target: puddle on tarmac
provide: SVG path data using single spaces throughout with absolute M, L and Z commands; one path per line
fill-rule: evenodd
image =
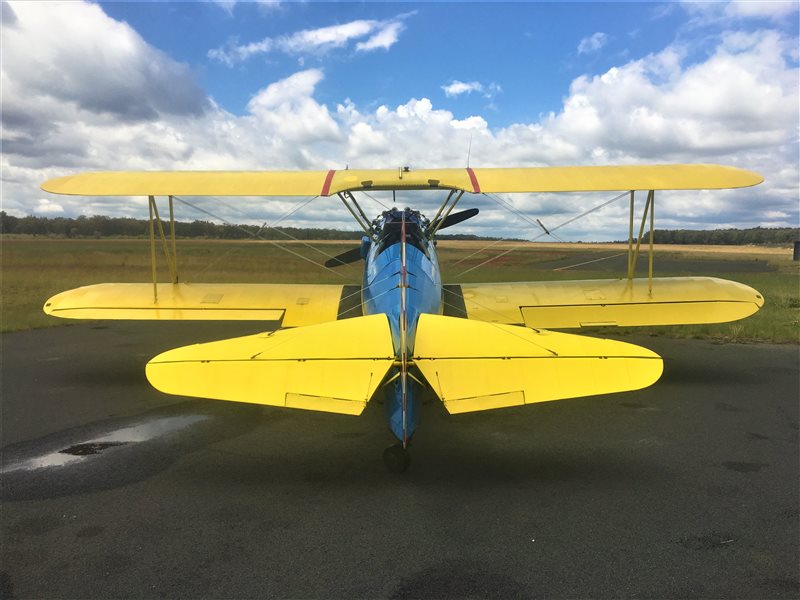
M 112 432 L 104 436 L 90 440 L 91 442 L 106 443 L 129 443 L 142 442 L 169 433 L 181 430 L 191 425 L 209 418 L 207 415 L 190 415 L 186 416 L 165 417 L 134 426 L 120 429 Z
M 58 452 L 48 454 L 30 459 L 24 461 L 13 463 L 4 467 L 2 470 L 3 474 L 23 470 L 27 471 L 53 467 L 60 467 L 80 461 L 81 457 Z
M 70 446 L 70 447 L 59 451 L 59 453 L 80 456 L 84 456 L 98 454 L 108 448 L 123 445 L 123 442 L 89 442 Z
M 189 415 L 159 418 L 136 425 L 115 430 L 105 435 L 86 440 L 57 451 L 12 463 L 2 469 L 3 474 L 21 470 L 28 471 L 46 468 L 61 467 L 82 461 L 91 456 L 97 455 L 108 449 L 132 443 L 138 443 L 181 430 L 191 425 L 209 419 L 208 415 Z

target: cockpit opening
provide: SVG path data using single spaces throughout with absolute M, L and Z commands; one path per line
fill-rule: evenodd
M 378 237 L 377 242 L 378 254 L 401 241 L 402 222 L 405 220 L 406 243 L 418 249 L 429 258 L 428 245 L 428 240 L 424 232 L 428 224 L 428 220 L 418 212 L 410 209 L 400 210 L 394 208 L 383 213 L 377 220 Z

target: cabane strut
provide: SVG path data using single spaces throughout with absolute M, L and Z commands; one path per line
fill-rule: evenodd
M 368 235 L 372 236 L 375 232 L 368 218 L 350 191 L 344 191 L 337 194 L 356 221 Z

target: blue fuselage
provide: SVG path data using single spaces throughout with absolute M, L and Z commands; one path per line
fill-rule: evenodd
M 394 348 L 398 362 L 402 360 L 401 354 L 404 347 L 408 357 L 412 356 L 418 319 L 421 313 L 442 314 L 442 282 L 434 243 L 426 234 L 418 213 L 406 210 L 390 212 L 368 247 L 362 289 L 362 308 L 364 314 L 386 313 L 389 320 Z M 397 439 L 404 442 L 411 438 L 419 422 L 420 405 L 423 388 L 411 378 L 407 378 L 407 385 L 404 403 L 400 376 L 388 385 L 385 399 L 386 413 L 390 429 Z M 405 249 L 399 232 L 402 224 L 399 220 L 405 220 Z M 405 306 L 406 328 L 404 344 L 402 320 Z M 405 251 L 405 287 L 403 283 L 403 250 Z M 399 367 L 394 367 L 390 376 L 399 375 Z M 405 290 L 405 299 L 401 298 Z

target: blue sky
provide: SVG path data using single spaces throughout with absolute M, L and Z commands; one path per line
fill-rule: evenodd
M 571 81 L 585 72 L 603 72 L 621 60 L 660 50 L 676 37 L 686 18 L 667 5 L 647 3 L 441 3 L 293 3 L 270 9 L 256 3 L 237 3 L 228 13 L 215 3 L 139 3 L 113 2 L 100 4 L 109 16 L 128 22 L 148 43 L 196 69 L 198 79 L 215 100 L 232 112 L 243 115 L 250 96 L 265 84 L 289 76 L 302 66 L 326 68 L 326 80 L 318 89 L 318 99 L 334 103 L 348 97 L 360 106 L 398 105 L 413 97 L 426 97 L 463 119 L 488 107 L 495 127 L 535 119 L 541 113 L 558 110 Z M 358 52 L 350 46 L 325 52 L 289 54 L 277 51 L 246 60 L 231 67 L 208 57 L 208 51 L 232 43 L 245 44 L 301 31 L 362 20 L 392 21 L 399 18 L 405 28 L 390 51 Z M 449 98 L 441 87 L 453 81 L 496 83 L 502 89 L 490 99 L 477 92 Z M 578 50 L 579 43 L 599 31 L 605 34 L 602 51 Z
M 46 195 L 37 188 L 46 178 L 86 170 L 163 169 L 291 169 L 464 166 L 470 143 L 472 166 L 518 166 L 710 162 L 740 166 L 762 172 L 767 182 L 754 190 L 665 194 L 659 212 L 662 227 L 700 228 L 798 225 L 798 2 L 636 3 L 527 3 L 107 2 L 76 2 L 3 2 L 2 70 L 3 158 L 3 210 L 19 215 L 141 214 L 141 199 L 81 199 Z M 551 226 L 608 198 L 595 195 L 542 196 L 530 194 L 508 199 L 533 218 L 546 216 Z M 615 239 L 624 228 L 623 207 L 610 206 L 563 232 L 564 239 Z M 462 225 L 463 232 L 531 237 L 509 213 L 489 211 L 491 202 L 474 199 L 487 213 Z M 290 224 L 308 226 L 321 219 L 340 227 L 353 227 L 337 205 L 319 202 L 313 215 L 301 211 Z M 255 202 L 246 212 L 256 221 L 275 219 L 292 207 L 291 201 Z M 421 199 L 421 209 L 430 210 L 439 199 Z M 240 212 L 225 213 L 241 222 Z

